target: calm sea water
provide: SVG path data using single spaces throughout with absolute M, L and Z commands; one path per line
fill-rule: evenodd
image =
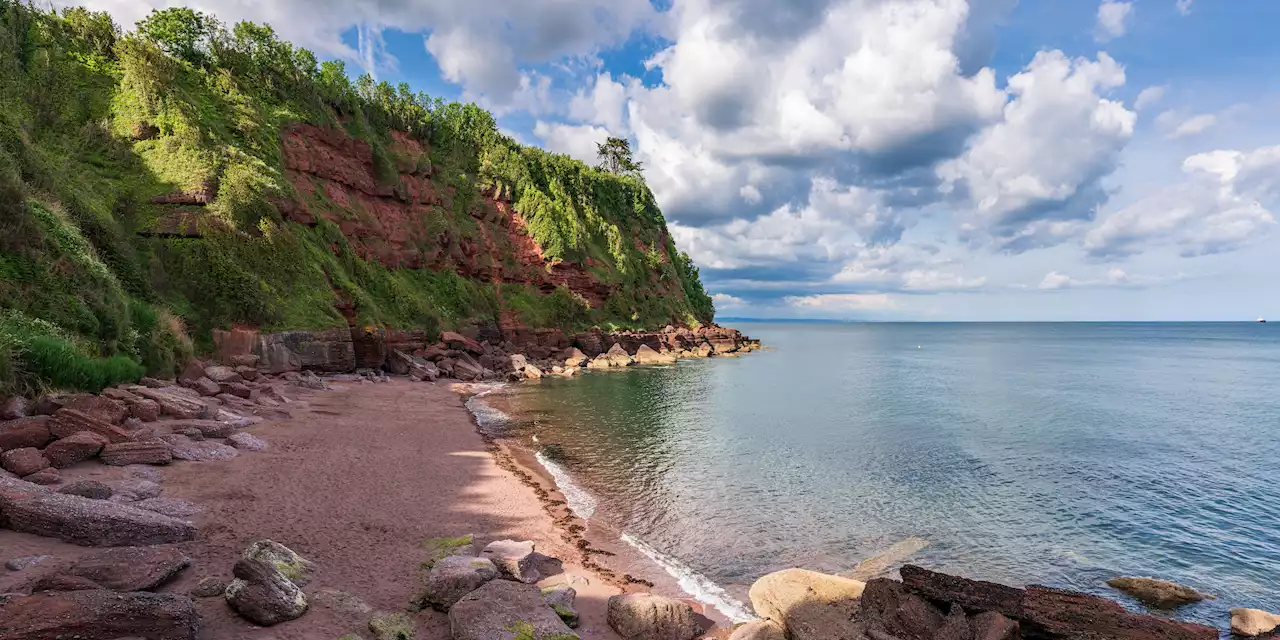
M 1016 585 L 1036 583 L 1119 597 L 1103 583 L 1115 575 L 1157 576 L 1193 586 L 1219 599 L 1182 609 L 1178 617 L 1224 626 L 1228 607 L 1244 606 L 1280 611 L 1280 326 L 1241 324 L 744 324 L 741 328 L 773 349 L 736 359 L 712 359 L 517 386 L 501 404 L 528 418 L 517 430 L 584 491 L 576 501 L 651 549 L 742 599 L 754 578 L 793 565 L 839 573 L 905 537 L 919 536 L 931 543 L 911 561 L 941 570 Z

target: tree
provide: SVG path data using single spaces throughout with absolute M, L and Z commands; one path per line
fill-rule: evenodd
M 622 138 L 609 137 L 605 143 L 597 143 L 599 163 L 600 168 L 619 175 L 637 174 L 643 169 L 643 164 L 634 160 L 628 139 Z
M 145 38 L 153 42 L 165 53 L 198 66 L 205 62 L 206 50 L 210 37 L 220 29 L 217 21 L 204 14 L 185 7 L 175 7 L 162 10 L 155 10 L 146 18 L 138 22 L 137 31 Z

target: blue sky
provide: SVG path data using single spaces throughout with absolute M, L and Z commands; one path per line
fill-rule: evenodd
M 723 316 L 952 320 L 1249 320 L 1260 315 L 1280 318 L 1280 233 L 1274 212 L 1280 209 L 1280 78 L 1279 3 L 1272 0 L 517 0 L 282 0 L 254 5 L 230 0 L 201 0 L 188 4 L 229 21 L 245 18 L 272 23 L 283 35 L 320 53 L 445 98 L 475 100 L 495 112 L 505 130 L 525 142 L 591 161 L 595 142 L 609 135 L 630 137 L 677 241 L 697 262 Z M 109 10 L 128 25 L 165 0 L 90 0 L 89 7 Z

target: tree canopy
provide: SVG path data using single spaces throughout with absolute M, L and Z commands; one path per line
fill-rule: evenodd
M 610 137 L 603 143 L 597 143 L 598 156 L 600 168 L 618 175 L 632 175 L 639 174 L 643 168 L 643 163 L 634 160 L 629 140 L 624 138 Z

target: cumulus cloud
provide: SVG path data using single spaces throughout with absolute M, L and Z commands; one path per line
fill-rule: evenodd
M 603 143 L 611 135 L 609 130 L 602 127 L 590 125 L 574 125 L 537 121 L 533 130 L 534 135 L 542 140 L 542 146 L 552 152 L 564 154 L 593 166 L 597 161 L 597 143 Z
M 1259 148 L 1251 151 L 1222 150 L 1190 156 L 1183 161 L 1184 181 L 1145 198 L 1105 218 L 1085 238 L 1083 244 L 1090 256 L 1100 259 L 1116 259 L 1144 252 L 1154 247 L 1172 245 L 1184 258 L 1234 251 L 1274 229 L 1277 220 L 1271 211 L 1280 201 L 1280 146 Z
M 1133 13 L 1133 2 L 1110 0 L 1103 0 L 1098 9 L 1095 30 L 1095 39 L 1100 42 L 1105 42 L 1125 35 L 1129 21 Z
M 740 308 L 748 305 L 747 301 L 742 298 L 727 294 L 721 293 L 717 293 L 711 296 L 717 311 L 722 311 L 728 309 Z
M 521 91 L 524 76 L 518 68 L 576 56 L 589 56 L 625 41 L 633 32 L 646 28 L 658 15 L 649 0 L 559 0 L 555 2 L 530 2 L 526 0 L 414 0 L 273 0 L 269 2 L 243 2 L 236 0 L 195 0 L 181 4 L 214 14 L 226 21 L 251 20 L 270 23 L 284 37 L 328 56 L 344 58 L 371 67 L 386 61 L 381 35 L 385 28 L 424 35 L 425 48 L 435 57 L 445 79 L 460 84 L 468 93 L 496 106 L 509 106 Z M 84 6 L 111 12 L 120 23 L 130 26 L 152 10 L 176 4 L 168 0 L 55 0 L 55 4 Z M 342 34 L 356 28 L 362 52 L 343 43 Z
M 869 290 L 915 292 L 972 291 L 984 288 L 987 278 L 966 276 L 959 261 L 942 255 L 937 247 L 900 244 L 889 247 L 871 247 L 861 250 L 855 258 L 845 263 L 842 269 L 830 279 L 832 283 L 858 286 Z
M 1163 98 L 1166 91 L 1166 86 L 1151 86 L 1142 90 L 1134 101 L 1134 109 L 1137 111 L 1142 111 L 1160 102 Z
M 1180 274 L 1172 277 L 1131 275 L 1119 267 L 1110 269 L 1103 275 L 1096 278 L 1077 279 L 1057 271 L 1053 271 L 1047 274 L 1035 288 L 1044 291 L 1057 291 L 1069 289 L 1100 288 L 1143 288 L 1177 282 L 1186 278 Z
M 1078 233 L 1108 196 L 1100 182 L 1115 170 L 1119 155 L 1132 136 L 1136 115 L 1121 103 L 1104 97 L 1108 90 L 1124 85 L 1124 69 L 1104 52 L 1095 59 L 1069 59 L 1059 51 L 1039 52 L 1025 70 L 1009 79 L 1008 88 L 1014 97 L 1004 108 L 1003 119 L 980 133 L 962 156 L 941 165 L 937 172 L 949 189 L 968 203 L 971 211 L 973 238 L 987 232 L 999 250 L 1017 252 L 1057 244 Z
M 784 302 L 789 306 L 801 309 L 831 312 L 874 311 L 890 310 L 898 307 L 897 302 L 887 294 L 819 294 L 806 296 L 789 296 L 784 298 Z

